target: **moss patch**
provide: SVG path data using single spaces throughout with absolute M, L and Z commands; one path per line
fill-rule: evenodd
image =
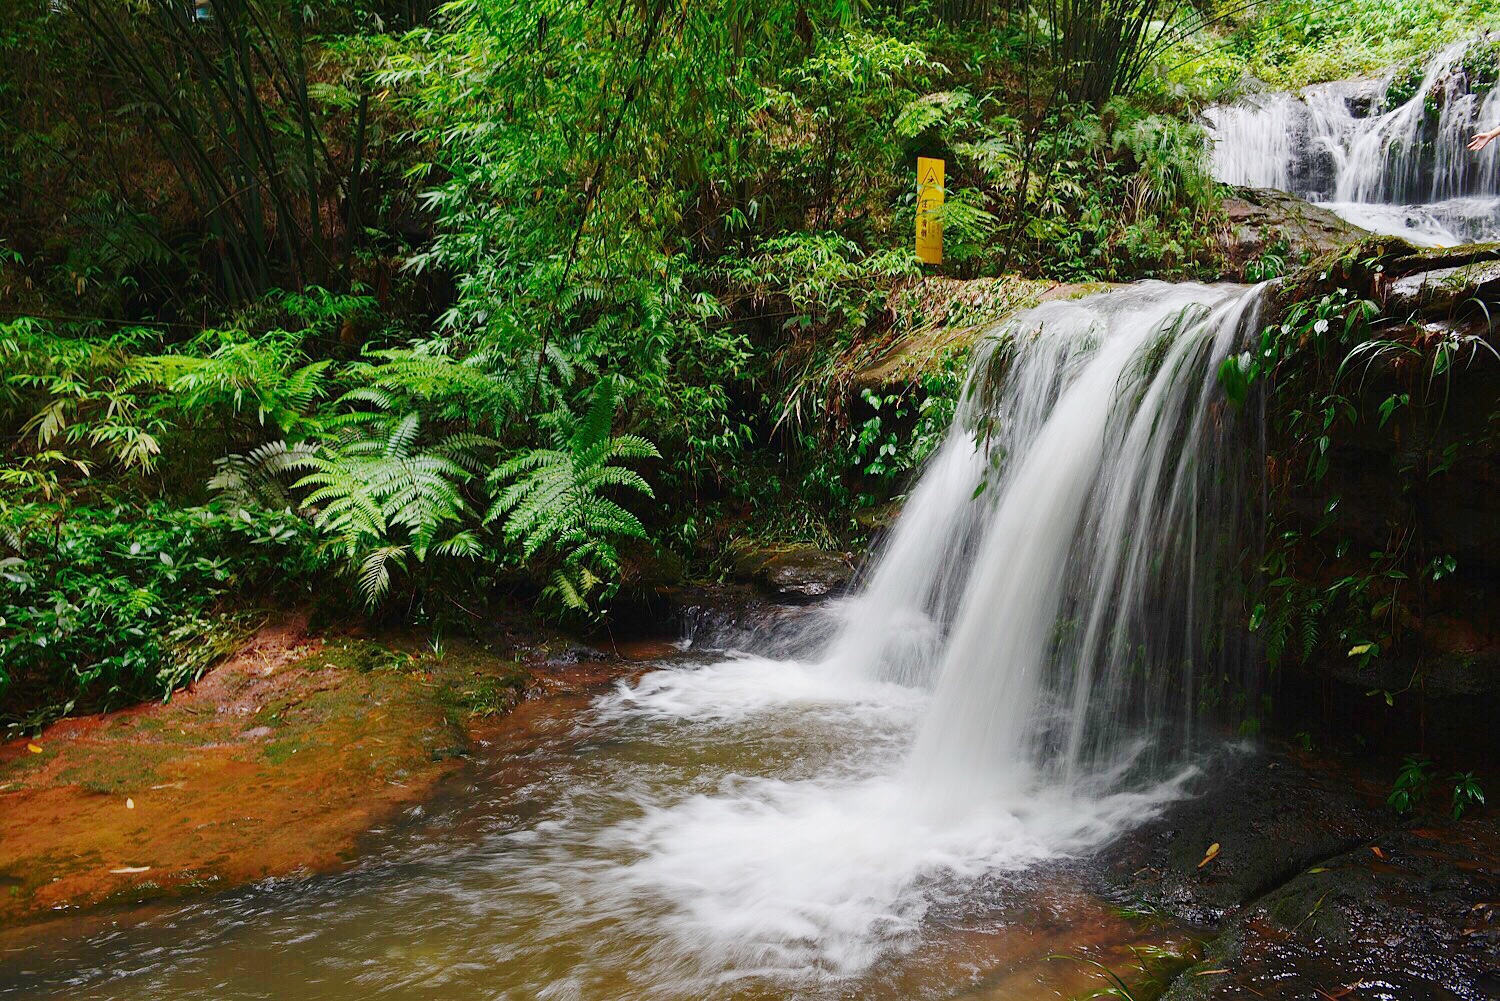
M 361 640 L 324 641 L 307 636 L 300 622 L 264 628 L 246 648 L 168 704 L 152 704 L 109 715 L 62 720 L 34 740 L 0 746 L 0 922 L 15 921 L 52 908 L 172 897 L 298 870 L 324 870 L 347 858 L 360 834 L 426 793 L 467 751 L 469 721 L 506 712 L 520 701 L 527 687 L 527 671 L 476 646 L 456 644 L 439 656 Z

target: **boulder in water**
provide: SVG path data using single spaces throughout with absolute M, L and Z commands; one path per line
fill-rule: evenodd
M 1289 264 L 1302 263 L 1339 249 L 1368 235 L 1330 210 L 1317 206 L 1294 194 L 1269 188 L 1238 187 L 1223 203 L 1228 222 L 1224 238 L 1224 246 L 1233 276 L 1255 278 L 1255 274 L 1247 274 L 1251 262 L 1281 248 Z
M 738 575 L 755 583 L 767 592 L 783 601 L 804 602 L 828 597 L 845 589 L 853 578 L 854 564 L 850 554 L 830 552 L 810 544 L 766 544 L 741 543 L 735 547 L 734 566 Z

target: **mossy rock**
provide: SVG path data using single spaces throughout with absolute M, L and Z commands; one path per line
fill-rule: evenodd
M 1441 312 L 1460 297 L 1497 294 L 1490 264 L 1500 260 L 1500 243 L 1478 244 L 1447 248 L 1420 248 L 1396 236 L 1374 235 L 1324 255 L 1295 274 L 1276 282 L 1275 300 L 1284 308 L 1297 302 L 1312 300 L 1336 288 L 1350 288 L 1365 297 L 1383 303 L 1398 289 L 1419 289 L 1422 276 L 1432 275 L 1434 291 L 1440 285 L 1447 291 L 1441 296 L 1433 296 L 1430 304 L 1422 307 L 1423 313 Z M 1397 309 L 1407 303 L 1392 303 Z
M 742 539 L 731 547 L 730 557 L 736 576 L 754 583 L 764 591 L 781 600 L 797 603 L 829 597 L 846 589 L 853 578 L 855 569 L 852 554 L 831 552 L 810 544 L 800 543 L 758 543 Z
M 1238 187 L 1223 202 L 1227 223 L 1224 239 L 1224 249 L 1231 268 L 1230 277 L 1245 277 L 1251 263 L 1274 251 L 1284 254 L 1286 264 L 1297 265 L 1336 253 L 1368 236 L 1366 231 L 1346 221 L 1330 210 L 1315 205 L 1296 195 L 1273 189 Z

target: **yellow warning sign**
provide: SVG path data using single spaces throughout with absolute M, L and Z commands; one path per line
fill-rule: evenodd
M 917 204 L 915 250 L 918 258 L 925 263 L 938 264 L 942 263 L 942 223 L 936 216 L 937 210 L 943 205 L 945 162 L 941 159 L 917 157 Z

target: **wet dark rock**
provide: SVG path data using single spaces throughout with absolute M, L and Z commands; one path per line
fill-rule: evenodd
M 571 666 L 581 663 L 608 659 L 608 655 L 596 647 L 570 640 L 565 640 L 542 648 L 540 662 L 548 666 Z
M 1205 1001 L 1222 998 L 1384 998 L 1405 1001 L 1493 1001 L 1500 986 L 1500 845 L 1495 824 L 1482 818 L 1436 829 L 1392 833 L 1322 861 L 1265 894 L 1233 919 L 1225 933 L 1207 946 L 1203 961 L 1178 977 L 1163 997 L 1169 1001 Z
M 1370 788 L 1361 793 L 1358 773 L 1306 766 L 1291 752 L 1244 752 L 1210 765 L 1195 785 L 1196 797 L 1170 806 L 1162 816 L 1134 830 L 1111 849 L 1111 895 L 1126 902 L 1163 910 L 1184 921 L 1210 927 L 1306 868 L 1377 835 L 1393 819 Z M 1213 860 L 1200 866 L 1213 844 L 1221 846 Z
M 854 520 L 862 528 L 869 532 L 883 532 L 889 530 L 897 521 L 904 506 L 904 498 L 861 509 L 854 513 Z
M 751 581 L 768 593 L 784 601 L 798 603 L 822 599 L 843 591 L 854 578 L 853 554 L 830 552 L 809 544 L 741 544 L 735 548 L 733 557 L 736 576 Z
M 1401 589 L 1378 657 L 1350 657 L 1350 644 L 1324 643 L 1307 662 L 1280 671 L 1277 704 L 1292 727 L 1359 735 L 1368 745 L 1406 754 L 1418 739 L 1426 749 L 1481 763 L 1497 759 L 1492 724 L 1500 710 L 1500 520 L 1494 517 L 1494 500 L 1500 488 L 1500 451 L 1495 446 L 1500 367 L 1490 350 L 1500 346 L 1490 319 L 1500 315 L 1500 243 L 1424 250 L 1398 238 L 1379 236 L 1333 253 L 1276 286 L 1280 309 L 1345 287 L 1382 307 L 1375 334 L 1386 346 L 1348 363 L 1341 383 L 1330 366 L 1320 385 L 1351 398 L 1359 419 L 1340 422 L 1331 436 L 1325 475 L 1319 481 L 1294 484 L 1281 504 L 1286 525 L 1302 533 L 1296 564 L 1308 585 L 1325 589 L 1341 574 L 1370 573 L 1371 562 L 1330 563 L 1335 540 L 1346 554 L 1386 552 L 1395 538 L 1415 557 L 1401 570 L 1417 584 Z M 1439 557 L 1453 564 L 1439 579 L 1423 570 L 1423 564 Z M 1440 346 L 1450 346 L 1449 366 L 1434 376 L 1434 367 Z M 1296 450 L 1285 440 L 1271 443 L 1273 453 L 1290 456 Z M 1382 401 L 1416 401 L 1382 413 Z M 1273 394 L 1267 400 L 1272 407 L 1296 405 Z M 1317 365 L 1309 351 L 1297 364 Z
M 1306 262 L 1346 246 L 1368 235 L 1366 231 L 1346 221 L 1329 210 L 1315 205 L 1293 194 L 1279 190 L 1239 187 L 1223 202 L 1228 221 L 1223 243 L 1234 275 L 1243 278 L 1246 264 L 1275 248 L 1278 243 L 1285 244 L 1289 263 L 1295 265 Z
M 1208 1001 L 1212 999 L 1388 999 L 1392 1001 L 1493 1001 L 1500 981 L 1500 821 L 1484 813 L 1457 822 L 1428 815 L 1422 828 L 1395 816 L 1382 802 L 1388 776 L 1363 763 L 1317 758 L 1308 753 L 1283 749 L 1246 753 L 1206 767 L 1196 798 L 1176 803 L 1110 848 L 1103 889 L 1130 909 L 1158 910 L 1207 930 L 1202 960 L 1176 977 L 1162 997 L 1167 1001 Z M 1201 865 L 1214 844 L 1220 845 L 1212 860 Z
M 795 657 L 817 645 L 827 635 L 827 623 L 822 621 L 824 611 L 816 604 L 790 604 L 770 599 L 756 586 L 733 582 L 724 584 L 704 584 L 683 588 L 670 595 L 676 609 L 671 628 L 692 650 L 743 650 L 779 657 Z

